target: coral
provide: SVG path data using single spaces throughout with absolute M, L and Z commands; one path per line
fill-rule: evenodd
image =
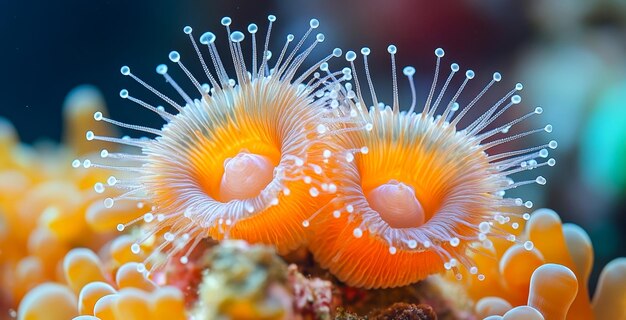
M 293 264 L 288 266 L 288 277 L 289 285 L 293 290 L 295 311 L 301 316 L 311 315 L 316 319 L 324 320 L 330 318 L 331 307 L 333 303 L 332 282 L 318 278 L 307 278 L 298 272 L 298 267 Z
M 440 319 L 434 311 L 429 305 L 422 304 L 418 305 L 405 303 L 395 303 L 390 306 L 383 308 L 373 310 L 366 316 L 358 316 L 357 314 L 348 312 L 342 308 L 338 308 L 335 315 L 335 320 L 435 320 Z
M 17 314 L 19 320 L 52 319 L 71 319 L 78 316 L 76 304 L 77 298 L 74 292 L 68 287 L 53 283 L 45 283 L 38 286 L 27 294 L 21 302 Z
M 394 46 L 390 46 L 393 75 L 393 105 L 387 106 L 377 100 L 367 63 L 370 50 L 363 47 L 366 79 L 373 100 L 363 99 L 364 87 L 356 76 L 355 52 L 345 54 L 351 68 L 330 72 L 327 61 L 342 54 L 339 48 L 298 74 L 308 55 L 325 39 L 323 33 L 302 47 L 319 23 L 314 19 L 296 47 L 288 50 L 295 38 L 290 35 L 272 67 L 268 43 L 275 16 L 271 16 L 259 64 L 256 49 L 257 25 L 247 27 L 253 44 L 252 63 L 248 65 L 242 50 L 243 32 L 231 30 L 231 18 L 223 18 L 236 80 L 230 79 L 219 56 L 214 33 L 206 32 L 198 40 L 208 47 L 212 69 L 207 66 L 190 27 L 185 27 L 209 83 L 203 84 L 184 66 L 176 50 L 168 58 L 184 72 L 199 93 L 195 101 L 173 80 L 164 64 L 156 69 L 180 95 L 184 104 L 167 97 L 132 73 L 126 65 L 121 71 L 168 104 L 167 109 L 144 102 L 123 89 L 119 95 L 159 115 L 167 122 L 161 129 L 126 124 L 108 118 L 102 99 L 93 88 L 81 87 L 68 96 L 64 110 L 67 129 L 63 146 L 44 144 L 34 147 L 20 144 L 15 128 L 0 118 L 0 311 L 20 320 L 45 318 L 82 320 L 135 319 L 431 319 L 626 319 L 626 259 L 616 259 L 604 268 L 591 302 L 587 286 L 593 262 L 593 247 L 583 228 L 562 222 L 554 211 L 543 209 L 527 214 L 532 202 L 504 197 L 507 190 L 530 184 L 545 184 L 544 177 L 514 182 L 510 175 L 556 163 L 553 159 L 538 163 L 557 142 L 508 152 L 491 149 L 532 134 L 551 131 L 551 126 L 518 133 L 508 133 L 521 122 L 543 111 L 539 108 L 492 128 L 492 124 L 520 102 L 520 83 L 463 128 L 460 121 L 502 77 L 495 72 L 486 86 L 460 108 L 464 88 L 476 75 L 469 69 L 449 101 L 447 91 L 460 68 L 455 62 L 440 91 L 438 79 L 444 50 L 438 49 L 435 77 L 422 113 L 417 113 L 413 67 L 404 68 L 414 97 L 408 111 L 400 111 Z M 151 137 L 117 138 L 109 124 L 138 131 Z M 289 253 L 297 263 L 289 265 L 278 255 Z M 307 244 L 319 265 L 307 259 Z M 334 275 L 318 271 L 321 265 Z
M 392 305 L 396 303 L 403 303 L 409 305 L 427 305 L 436 313 L 439 319 L 465 319 L 467 306 L 465 304 L 466 299 L 459 291 L 446 288 L 450 283 L 440 280 L 439 276 L 433 276 L 421 281 L 407 286 L 383 289 L 361 289 L 352 287 L 348 287 L 339 283 L 335 285 L 335 290 L 338 294 L 336 305 L 340 305 L 347 310 L 361 316 L 365 316 L 379 310 L 384 310 Z
M 626 262 L 626 258 L 622 257 L 614 260 L 607 264 L 603 269 L 600 276 L 595 293 L 593 297 L 592 306 L 596 319 L 626 319 Z
M 147 278 L 137 262 L 127 262 L 117 266 L 105 263 L 93 251 L 83 248 L 77 248 L 68 252 L 63 259 L 64 284 L 54 283 L 45 283 L 32 288 L 21 302 L 17 314 L 18 320 L 38 319 L 84 319 L 89 316 L 94 316 L 101 320 L 128 319 L 186 319 L 183 292 L 176 287 L 159 285 Z M 56 314 L 50 314 L 49 308 L 55 309 Z M 110 269 L 104 266 L 115 266 Z
M 114 132 L 109 126 L 96 123 L 90 118 L 95 110 L 107 111 L 98 90 L 90 86 L 80 86 L 67 95 L 63 109 L 66 134 L 66 139 L 60 146 L 47 142 L 41 142 L 33 146 L 20 143 L 16 131 L 7 120 L 0 119 L 0 221 L 0 304 L 0 310 L 15 309 L 24 295 L 32 288 L 45 282 L 62 280 L 63 276 L 60 272 L 60 262 L 67 251 L 76 246 L 83 246 L 96 250 L 114 236 L 114 229 L 103 228 L 86 218 L 86 212 L 91 211 L 94 203 L 100 203 L 104 197 L 116 195 L 116 191 L 100 193 L 94 185 L 98 181 L 106 179 L 110 174 L 105 170 L 87 170 L 83 168 L 72 168 L 72 159 L 78 156 L 85 156 L 103 147 L 111 147 L 108 143 L 90 144 L 75 138 L 75 133 L 88 125 L 101 134 L 110 134 Z M 134 201 L 134 207 L 124 210 L 124 216 L 132 216 L 138 210 Z
M 287 272 L 287 266 L 275 253 L 274 248 L 258 245 L 250 245 L 242 241 L 231 240 L 233 241 L 224 241 L 218 246 L 214 247 L 207 260 L 209 264 L 199 289 L 199 299 L 193 314 L 197 319 L 293 319 L 291 290 L 288 285 Z
M 343 308 L 338 308 L 336 311 L 335 320 L 361 320 L 362 318 L 355 314 L 347 311 Z
M 626 262 L 623 258 L 614 260 L 604 268 L 592 301 L 589 298 L 587 284 L 593 261 L 593 249 L 589 238 L 581 227 L 570 224 L 562 224 L 560 218 L 553 210 L 541 209 L 533 212 L 521 238 L 530 240 L 534 245 L 531 251 L 522 250 L 516 245 L 506 248 L 502 258 L 497 260 L 480 259 L 481 269 L 492 271 L 485 275 L 489 281 L 465 283 L 468 293 L 478 301 L 475 306 L 476 314 L 480 316 L 502 316 L 506 319 L 514 319 L 513 315 L 523 312 L 529 312 L 527 308 L 512 312 L 511 306 L 527 305 L 537 311 L 547 319 L 619 319 L 626 316 L 621 299 L 625 296 Z
M 384 309 L 371 312 L 367 319 L 378 320 L 436 320 L 437 316 L 431 306 L 421 304 L 419 305 L 401 303 L 396 303 Z
M 498 316 L 503 315 L 507 312 L 513 308 L 510 303 L 502 298 L 498 297 L 485 297 L 478 301 L 475 305 L 475 313 L 477 317 L 481 319 L 490 316 Z
M 565 319 L 572 304 L 578 293 L 578 283 L 576 277 L 572 271 L 566 267 L 556 264 L 544 264 L 535 270 L 531 277 L 530 289 L 528 297 L 528 305 L 538 311 L 545 317 L 549 319 Z
M 486 320 L 544 320 L 543 315 L 535 309 L 531 307 L 527 306 L 518 306 L 508 311 L 502 316 L 489 316 L 483 319 Z

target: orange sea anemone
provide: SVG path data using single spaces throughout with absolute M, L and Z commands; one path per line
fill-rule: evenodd
M 511 245 L 504 253 L 500 259 L 477 259 L 476 262 L 485 273 L 488 280 L 483 282 L 469 281 L 465 283 L 466 293 L 477 302 L 475 306 L 476 315 L 480 317 L 492 316 L 489 320 L 512 318 L 505 315 L 515 306 L 526 305 L 539 311 L 545 319 L 624 319 L 626 312 L 624 305 L 626 294 L 626 258 L 618 258 L 612 261 L 603 268 L 592 300 L 588 288 L 589 278 L 593 264 L 593 248 L 590 238 L 581 227 L 568 223 L 563 224 L 557 213 L 548 209 L 540 209 L 532 213 L 524 231 L 519 237 L 533 241 L 534 247 L 531 251 L 522 250 L 518 245 Z
M 184 294 L 180 289 L 173 286 L 162 286 L 145 277 L 143 273 L 137 271 L 137 262 L 127 261 L 122 264 L 113 256 L 111 261 L 103 260 L 94 252 L 85 248 L 77 248 L 68 252 L 62 260 L 63 280 L 58 283 L 49 282 L 41 284 L 30 290 L 21 302 L 17 314 L 17 320 L 38 319 L 103 319 L 185 319 Z M 115 255 L 114 249 L 109 252 L 100 252 L 105 255 Z
M 99 210 L 93 205 L 102 203 L 102 199 L 118 194 L 117 189 L 100 195 L 93 188 L 94 183 L 111 175 L 107 170 L 72 169 L 70 161 L 77 156 L 86 156 L 104 147 L 112 147 L 107 144 L 88 143 L 82 139 L 73 139 L 73 133 L 84 130 L 87 125 L 100 134 L 110 134 L 114 131 L 107 123 L 95 123 L 91 117 L 97 109 L 106 113 L 104 101 L 98 90 L 90 86 L 79 86 L 67 96 L 62 110 L 65 127 L 65 138 L 62 143 L 40 142 L 32 146 L 20 142 L 17 130 L 4 118 L 0 118 L 0 318 L 7 316 L 6 310 L 14 310 L 24 296 L 31 288 L 44 282 L 57 280 L 62 277 L 59 272 L 59 262 L 68 250 L 76 246 L 82 246 L 96 250 L 115 235 L 115 227 L 107 229 L 102 221 L 91 220 L 87 212 Z M 120 209 L 127 217 L 143 213 L 135 205 Z
M 312 19 L 308 30 L 291 50 L 294 35 L 289 35 L 273 66 L 269 62 L 272 55 L 268 49 L 272 23 L 277 19 L 270 14 L 267 34 L 259 63 L 257 63 L 256 38 L 258 28 L 254 23 L 247 27 L 252 39 L 252 64 L 247 67 L 242 50 L 243 32 L 230 30 L 231 19 L 226 17 L 221 20 L 226 29 L 236 80 L 229 78 L 215 43 L 217 37 L 209 31 L 198 38 L 208 49 L 214 69 L 208 67 L 189 27 L 184 27 L 198 56 L 209 84 L 202 84 L 183 64 L 179 53 L 173 50 L 168 57 L 185 73 L 198 92 L 200 100 L 193 100 L 169 75 L 167 66 L 159 65 L 156 69 L 184 100 L 182 105 L 158 91 L 137 77 L 125 66 L 121 68 L 121 73 L 132 78 L 179 112 L 175 115 L 131 96 L 127 90 L 121 90 L 121 97 L 132 101 L 160 115 L 168 122 L 160 129 L 131 125 L 111 120 L 96 112 L 95 119 L 154 135 L 156 138 L 118 138 L 99 136 L 87 131 L 87 139 L 109 141 L 136 148 L 141 152 L 112 153 L 103 149 L 100 162 L 85 160 L 87 166 L 119 170 L 119 175 L 108 179 L 107 184 L 128 191 L 120 197 L 106 199 L 104 205 L 111 208 L 118 199 L 142 199 L 154 204 L 151 211 L 142 217 L 148 229 L 131 249 L 139 253 L 141 242 L 157 237 L 158 247 L 148 261 L 153 267 L 164 259 L 154 260 L 160 252 L 167 252 L 169 257 L 178 252 L 184 264 L 196 244 L 206 237 L 243 239 L 249 242 L 273 244 L 281 254 L 306 243 L 303 220 L 323 206 L 323 194 L 334 192 L 336 188 L 325 172 L 336 161 L 327 157 L 329 152 L 335 153 L 337 147 L 328 139 L 337 123 L 356 122 L 336 102 L 338 83 L 351 76 L 348 69 L 332 73 L 328 71 L 328 59 L 342 55 L 339 48 L 303 71 L 298 71 L 314 48 L 325 39 L 323 34 L 317 34 L 310 45 L 304 46 L 308 37 L 319 25 L 318 20 Z M 136 221 L 123 221 L 128 223 L 119 225 L 119 231 Z M 103 190 L 104 182 L 96 187 Z
M 541 175 L 531 180 L 514 182 L 510 175 L 554 163 L 553 159 L 540 163 L 535 159 L 548 157 L 548 148 L 556 148 L 556 142 L 528 148 L 503 152 L 494 152 L 495 146 L 510 145 L 512 141 L 541 132 L 551 132 L 551 126 L 510 135 L 510 129 L 527 118 L 542 113 L 539 107 L 507 123 L 494 125 L 506 111 L 520 103 L 522 98 L 515 93 L 523 89 L 520 83 L 490 106 L 486 112 L 465 126 L 458 125 L 493 85 L 502 79 L 497 72 L 480 93 L 468 99 L 460 99 L 467 83 L 476 76 L 472 70 L 468 70 L 463 81 L 455 92 L 447 98 L 446 92 L 459 68 L 458 64 L 452 63 L 450 74 L 437 95 L 440 60 L 445 55 L 442 49 L 436 49 L 437 62 L 434 80 L 422 112 L 416 114 L 416 94 L 413 79 L 415 68 L 406 66 L 403 73 L 409 78 L 413 99 L 408 111 L 401 111 L 397 88 L 395 59 L 396 47 L 392 45 L 387 49 L 391 55 L 393 78 L 393 105 L 387 106 L 377 100 L 367 64 L 368 48 L 362 48 L 367 81 L 372 97 L 372 105 L 368 110 L 354 64 L 357 54 L 351 51 L 345 57 L 352 65 L 354 84 L 345 84 L 344 102 L 352 106 L 368 124 L 368 130 L 352 131 L 338 138 L 347 147 L 362 151 L 350 158 L 352 162 L 340 170 L 345 173 L 337 178 L 338 194 L 324 214 L 318 215 L 319 222 L 311 224 L 315 232 L 315 241 L 311 241 L 310 247 L 318 261 L 340 279 L 349 285 L 371 288 L 402 286 L 419 280 L 430 274 L 449 269 L 453 270 L 458 278 L 462 278 L 461 266 L 481 281 L 485 277 L 467 253 L 476 250 L 481 246 L 493 246 L 491 239 L 498 238 L 519 241 L 506 228 L 518 229 L 528 215 L 516 208 L 530 208 L 533 203 L 521 199 L 504 197 L 506 191 L 524 185 L 547 182 Z M 528 250 L 532 249 L 532 242 L 521 243 Z

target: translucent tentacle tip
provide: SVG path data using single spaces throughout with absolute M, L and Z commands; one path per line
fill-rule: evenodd
M 105 208 L 112 208 L 114 204 L 114 200 L 111 198 L 106 198 L 103 202 Z M 123 229 L 121 230 L 120 229 L 118 224 L 118 230 L 120 231 L 123 231 Z
M 214 42 L 216 39 L 216 37 L 214 33 L 210 32 L 206 32 L 202 34 L 199 39 L 201 44 L 208 45 L 214 43 Z
M 444 56 L 445 55 L 445 51 L 441 48 L 437 48 L 435 51 L 435 55 L 440 58 Z
M 94 190 L 95 192 L 100 194 L 104 192 L 105 191 L 105 187 L 104 186 L 101 182 L 98 182 L 94 184 Z
M 397 53 L 397 47 L 394 45 L 389 45 L 387 49 L 387 50 L 391 55 L 392 53 L 392 55 Z
M 249 25 L 247 29 L 249 33 L 254 34 L 258 31 L 258 26 L 255 24 L 253 23 Z
M 126 76 L 129 75 L 130 75 L 130 68 L 127 66 L 122 66 L 120 70 L 121 74 Z
M 129 94 L 128 90 L 124 89 L 122 89 L 119 94 L 121 98 L 125 99 L 128 98 Z
M 466 73 L 466 78 L 469 79 L 473 79 L 475 76 L 475 72 L 472 70 L 467 70 Z
M 268 20 L 271 22 L 275 22 L 276 20 L 276 16 L 274 15 L 268 15 Z
M 535 181 L 536 181 L 537 184 L 541 185 L 545 185 L 547 181 L 546 180 L 543 176 L 538 176 Z
M 186 34 L 191 34 L 191 33 L 193 29 L 189 26 L 185 26 L 183 29 L 183 32 Z
M 310 22 L 310 26 L 313 30 L 314 29 L 319 27 L 319 21 L 316 19 L 311 19 Z
M 172 62 L 176 63 L 180 61 L 180 54 L 176 51 L 171 51 L 168 56 L 168 57 Z
M 412 77 L 415 73 L 416 71 L 414 67 L 412 66 L 406 66 L 403 70 L 403 74 L 408 77 Z
M 226 16 L 221 19 L 221 24 L 224 26 L 230 26 L 231 22 L 232 24 L 232 19 L 230 17 Z
M 238 43 L 244 40 L 245 37 L 244 33 L 243 33 L 239 31 L 234 31 L 230 36 L 230 40 L 233 42 Z
M 156 71 L 158 74 L 165 75 L 167 73 L 168 69 L 167 65 L 163 64 L 161 64 L 156 67 Z M 171 56 L 171 53 L 170 54 Z
M 362 55 L 367 56 L 371 53 L 371 52 L 370 48 L 366 47 L 363 47 L 360 52 L 361 52 Z
M 345 57 L 348 62 L 351 62 L 355 60 L 356 58 L 356 53 L 353 51 L 350 51 L 346 52 L 346 53 Z

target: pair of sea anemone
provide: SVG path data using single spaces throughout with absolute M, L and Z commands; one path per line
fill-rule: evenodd
M 123 195 L 103 201 L 108 209 L 124 198 L 152 203 L 151 212 L 117 227 L 119 231 L 143 219 L 145 230 L 130 250 L 140 254 L 142 242 L 156 240 L 157 246 L 138 269 L 148 272 L 175 257 L 185 264 L 191 252 L 203 238 L 223 239 L 232 238 L 274 245 L 282 254 L 307 244 L 319 263 L 347 284 L 368 288 L 394 287 L 408 284 L 448 268 L 460 279 L 466 273 L 482 281 L 485 277 L 469 254 L 491 246 L 494 238 L 517 242 L 530 251 L 534 245 L 529 241 L 522 243 L 504 225 L 516 229 L 530 216 L 522 211 L 533 204 L 518 198 L 505 198 L 507 190 L 530 184 L 545 184 L 543 177 L 515 182 L 510 175 L 555 163 L 553 159 L 543 160 L 556 143 L 496 152 L 516 140 L 553 129 L 549 126 L 513 134 L 512 127 L 543 111 L 539 107 L 506 123 L 501 117 L 521 102 L 518 84 L 496 101 L 488 102 L 489 108 L 475 119 L 467 119 L 471 109 L 486 100 L 485 93 L 502 78 L 495 72 L 480 92 L 472 96 L 463 91 L 476 74 L 468 69 L 455 91 L 450 88 L 461 68 L 454 62 L 442 85 L 439 80 L 443 50 L 438 48 L 435 75 L 424 106 L 418 111 L 413 66 L 402 69 L 412 90 L 412 102 L 407 108 L 399 102 L 394 45 L 388 46 L 392 64 L 393 102 L 388 106 L 378 100 L 368 66 L 369 48 L 362 48 L 365 82 L 358 77 L 355 51 L 344 54 L 350 67 L 331 72 L 328 61 L 343 54 L 339 48 L 307 68 L 303 65 L 310 54 L 325 38 L 320 33 L 307 45 L 307 40 L 320 23 L 313 19 L 307 32 L 292 48 L 295 37 L 290 34 L 273 64 L 269 44 L 274 16 L 269 16 L 269 25 L 259 58 L 257 51 L 257 25 L 247 26 L 252 42 L 251 65 L 242 51 L 243 32 L 231 30 L 231 18 L 223 18 L 235 76 L 231 79 L 216 47 L 216 35 L 207 31 L 198 40 L 208 47 L 210 69 L 189 27 L 184 27 L 198 56 L 206 79 L 200 80 L 182 63 L 180 54 L 173 50 L 168 58 L 184 72 L 198 92 L 199 99 L 193 99 L 170 76 L 167 65 L 158 65 L 157 70 L 185 102 L 179 103 L 137 77 L 125 65 L 120 72 L 132 78 L 169 105 L 168 109 L 145 102 L 123 89 L 119 95 L 161 116 L 167 123 L 159 129 L 113 121 L 97 111 L 95 119 L 156 136 L 152 138 L 118 138 L 87 133 L 87 139 L 113 142 L 130 148 L 121 152 L 101 151 L 102 161 L 85 160 L 82 165 L 116 170 L 120 173 L 95 186 L 98 192 L 107 184 L 124 190 Z

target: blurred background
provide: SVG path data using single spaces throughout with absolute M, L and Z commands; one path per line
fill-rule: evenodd
M 550 154 L 558 161 L 554 168 L 533 170 L 530 179 L 540 174 L 548 178 L 548 184 L 515 190 L 514 195 L 534 202 L 536 207 L 548 207 L 557 211 L 564 221 L 579 224 L 588 232 L 594 244 L 596 259 L 591 283 L 595 285 L 598 272 L 610 259 L 626 255 L 626 102 L 626 0 L 536 0 L 520 1 L 480 0 L 430 1 L 424 0 L 276 1 L 98 1 L 66 0 L 62 2 L 2 0 L 0 4 L 1 65 L 0 92 L 0 114 L 15 124 L 23 141 L 29 143 L 45 140 L 58 141 L 62 135 L 62 108 L 64 96 L 79 84 L 91 84 L 100 89 L 114 119 L 151 126 L 160 126 L 158 119 L 117 96 L 120 89 L 127 88 L 138 97 L 150 99 L 149 93 L 118 73 L 121 65 L 129 65 L 133 72 L 173 97 L 176 93 L 153 71 L 157 64 L 168 62 L 167 55 L 171 50 L 179 50 L 187 66 L 194 72 L 202 72 L 188 38 L 182 31 L 183 25 L 193 26 L 196 37 L 210 29 L 223 38 L 219 46 L 226 55 L 224 33 L 218 19 L 226 15 L 233 17 L 233 29 L 244 30 L 250 21 L 257 23 L 264 35 L 268 14 L 278 15 L 272 39 L 275 53 L 288 33 L 303 34 L 311 17 L 319 18 L 326 40 L 310 60 L 324 56 L 335 47 L 357 51 L 365 45 L 372 49 L 371 66 L 379 96 L 389 103 L 391 96 L 390 58 L 385 49 L 390 42 L 398 46 L 398 66 L 413 65 L 417 70 L 418 101 L 423 102 L 430 86 L 435 63 L 434 48 L 446 48 L 443 71 L 447 76 L 449 62 L 458 62 L 463 69 L 472 68 L 477 74 L 460 100 L 466 103 L 489 81 L 494 71 L 502 72 L 503 79 L 473 111 L 473 119 L 490 107 L 489 99 L 496 101 L 518 82 L 524 83 L 523 105 L 501 121 L 510 120 L 542 105 L 544 113 L 525 122 L 518 130 L 523 131 L 551 124 L 554 129 L 552 135 L 542 134 L 505 146 L 501 151 L 541 144 L 553 138 L 560 146 Z M 407 107 L 410 103 L 410 91 L 406 81 L 400 81 L 400 97 Z M 185 84 L 182 72 L 172 70 L 172 74 Z

